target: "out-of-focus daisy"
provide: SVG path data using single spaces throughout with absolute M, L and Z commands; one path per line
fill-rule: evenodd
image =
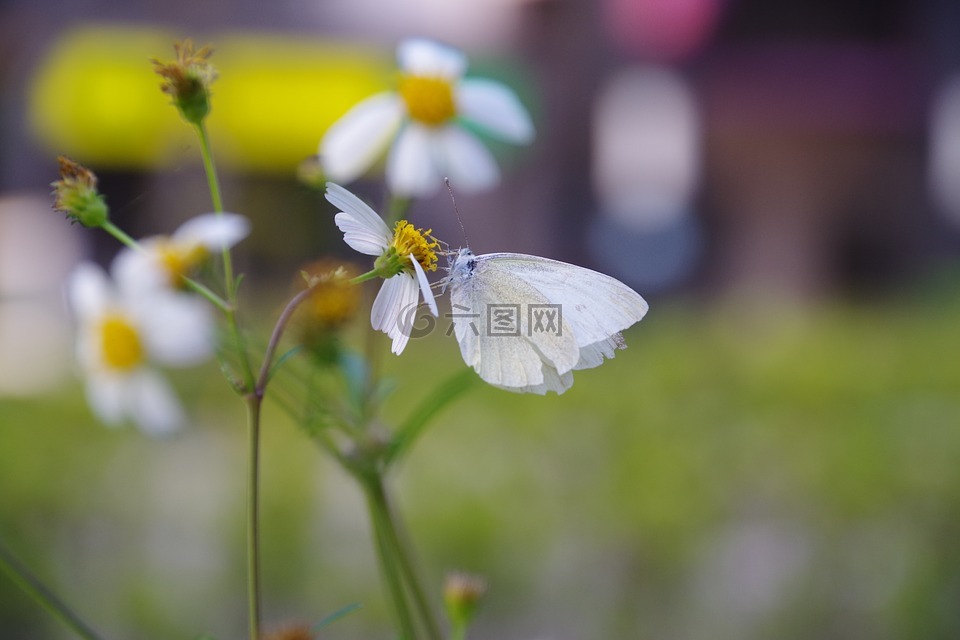
M 228 213 L 206 213 L 193 218 L 184 223 L 169 236 L 153 236 L 140 241 L 140 251 L 128 248 L 119 253 L 112 267 L 113 275 L 125 289 L 162 287 L 169 288 L 183 288 L 182 277 L 190 275 L 213 254 L 233 246 L 249 234 L 250 224 L 244 216 Z
M 183 412 L 174 393 L 164 378 L 151 367 L 152 363 L 174 367 L 192 366 L 206 360 L 213 352 L 213 324 L 209 306 L 202 299 L 165 290 L 133 292 L 114 285 L 102 269 L 91 263 L 81 263 L 72 273 L 68 282 L 68 298 L 78 324 L 77 349 L 78 359 L 86 379 L 86 395 L 93 411 L 105 424 L 116 425 L 127 419 L 132 420 L 144 431 L 153 435 L 168 433 L 183 424 Z
M 377 213 L 353 194 L 339 185 L 328 183 L 326 198 L 341 211 L 335 217 L 335 223 L 344 234 L 344 240 L 352 248 L 363 254 L 378 256 L 374 267 L 385 280 L 372 306 L 371 323 L 374 329 L 385 332 L 392 340 L 392 352 L 399 355 L 408 343 L 415 310 L 421 293 L 434 316 L 438 315 L 437 305 L 424 271 L 436 271 L 438 242 L 431 235 L 431 230 L 424 231 L 403 220 L 398 221 L 392 233 Z
M 339 182 L 351 181 L 363 173 L 390 147 L 386 168 L 386 178 L 391 190 L 402 196 L 426 195 L 437 189 L 446 176 L 462 191 L 477 191 L 493 187 L 499 180 L 499 170 L 491 154 L 481 141 L 461 125 L 469 123 L 504 141 L 521 144 L 532 141 L 534 129 L 529 115 L 512 91 L 500 83 L 485 79 L 462 78 L 467 66 L 467 59 L 460 51 L 428 40 L 414 39 L 401 42 L 397 53 L 401 74 L 397 91 L 377 94 L 359 103 L 329 128 L 320 145 L 320 157 L 328 177 Z

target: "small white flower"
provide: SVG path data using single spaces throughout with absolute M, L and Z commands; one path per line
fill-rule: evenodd
M 398 91 L 377 94 L 359 103 L 329 128 L 320 145 L 320 157 L 329 178 L 341 182 L 352 181 L 375 162 L 392 142 L 386 165 L 386 179 L 392 191 L 403 196 L 426 195 L 436 190 L 446 175 L 462 191 L 480 191 L 494 186 L 499 180 L 499 170 L 491 154 L 481 142 L 461 124 L 468 122 L 481 128 L 492 136 L 511 143 L 524 144 L 533 140 L 534 129 L 529 115 L 512 91 L 500 83 L 484 79 L 463 79 L 468 60 L 457 50 L 428 40 L 415 39 L 402 42 L 397 49 L 401 75 Z
M 152 290 L 156 288 L 182 288 L 181 277 L 189 275 L 211 255 L 232 247 L 246 237 L 250 230 L 249 221 L 242 215 L 230 213 L 207 213 L 195 217 L 185 222 L 169 236 L 154 236 L 139 241 L 140 251 L 126 248 L 119 253 L 111 268 L 113 275 L 125 290 Z
M 378 214 L 356 196 L 339 185 L 327 183 L 326 199 L 341 211 L 335 215 L 335 223 L 344 234 L 344 240 L 352 248 L 363 254 L 389 258 L 396 256 L 397 271 L 385 280 L 372 306 L 371 323 L 373 328 L 385 332 L 392 340 L 392 352 L 399 355 L 408 343 L 413 315 L 421 293 L 434 316 L 438 315 L 437 305 L 424 270 L 435 270 L 437 258 L 433 250 L 438 245 L 429 232 L 416 229 L 408 222 L 400 220 L 392 234 Z
M 91 408 L 103 422 L 114 426 L 129 418 L 148 434 L 159 435 L 173 431 L 183 423 L 183 412 L 173 391 L 163 377 L 150 367 L 151 362 L 176 368 L 190 366 L 206 360 L 213 352 L 213 323 L 208 304 L 202 299 L 162 289 L 147 294 L 142 289 L 132 292 L 124 286 L 115 286 L 100 267 L 91 263 L 80 263 L 70 275 L 67 287 L 68 299 L 78 323 L 77 352 L 79 363 L 86 379 L 86 395 Z

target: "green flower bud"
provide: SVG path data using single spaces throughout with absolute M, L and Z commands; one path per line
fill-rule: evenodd
M 454 572 L 446 576 L 443 589 L 443 597 L 447 614 L 454 629 L 463 630 L 467 629 L 475 616 L 480 601 L 486 592 L 487 586 L 483 578 L 460 572 Z
M 109 219 L 109 210 L 102 195 L 97 190 L 97 178 L 93 172 L 61 155 L 58 159 L 60 167 L 60 180 L 51 183 L 55 199 L 53 208 L 63 213 L 71 220 L 90 228 L 102 227 Z
M 171 96 L 174 104 L 184 119 L 191 123 L 199 125 L 210 112 L 210 86 L 217 76 L 216 69 L 207 61 L 214 51 L 208 45 L 194 52 L 192 41 L 186 40 L 173 44 L 178 59 L 167 64 L 153 58 L 154 71 L 163 78 L 161 90 Z

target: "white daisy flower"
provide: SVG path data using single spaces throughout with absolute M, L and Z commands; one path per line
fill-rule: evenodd
M 111 271 L 122 288 L 129 290 L 152 290 L 158 287 L 178 289 L 183 287 L 181 277 L 189 275 L 212 255 L 232 247 L 246 237 L 250 230 L 249 221 L 242 215 L 230 213 L 206 213 L 186 221 L 169 236 L 154 236 L 139 241 L 140 251 L 126 248 L 120 252 L 111 267 Z
M 435 250 L 439 245 L 431 235 L 431 230 L 424 231 L 403 220 L 398 221 L 392 233 L 377 213 L 353 194 L 339 185 L 327 183 L 326 199 L 341 211 L 335 215 L 335 223 L 344 234 L 344 240 L 352 248 L 363 254 L 378 256 L 376 266 L 384 272 L 386 278 L 372 306 L 371 323 L 373 328 L 385 332 L 392 340 L 392 352 L 399 355 L 408 343 L 414 313 L 421 292 L 434 317 L 438 315 L 436 302 L 425 274 L 426 270 L 435 271 L 437 260 Z
M 214 327 L 209 307 L 204 300 L 166 290 L 157 290 L 148 295 L 142 290 L 134 292 L 115 286 L 100 267 L 91 263 L 81 263 L 70 275 L 67 287 L 68 299 L 78 323 L 77 350 L 78 360 L 86 379 L 86 395 L 92 410 L 105 424 L 116 425 L 129 418 L 148 434 L 159 435 L 173 431 L 184 422 L 183 412 L 173 391 L 164 378 L 150 367 L 151 363 L 175 367 L 191 366 L 206 360 L 213 352 Z
M 470 122 L 496 138 L 512 143 L 523 144 L 532 141 L 534 130 L 530 116 L 510 89 L 494 80 L 462 78 L 468 62 L 460 51 L 428 40 L 414 39 L 402 42 L 397 49 L 401 72 L 398 90 L 375 95 L 359 103 L 329 128 L 321 142 L 319 152 L 327 177 L 339 182 L 351 181 L 363 173 L 391 146 L 386 165 L 387 182 L 393 192 L 404 196 L 425 195 L 434 192 L 446 176 L 462 191 L 480 191 L 494 186 L 499 180 L 499 170 L 491 154 L 479 139 L 461 125 Z

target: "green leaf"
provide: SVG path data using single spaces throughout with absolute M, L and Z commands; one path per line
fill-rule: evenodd
M 471 387 L 478 378 L 472 369 L 466 369 L 451 376 L 438 387 L 423 401 L 412 412 L 397 430 L 396 435 L 386 456 L 386 462 L 393 462 L 406 452 L 428 424 L 431 419 L 453 400 Z
M 323 618 L 312 628 L 312 631 L 318 632 L 343 617 L 362 607 L 362 603 L 356 602 L 347 605 Z

